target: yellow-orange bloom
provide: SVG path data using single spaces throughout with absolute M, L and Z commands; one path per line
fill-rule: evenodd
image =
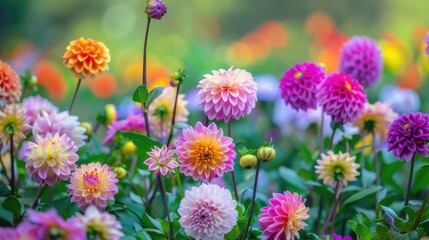
M 15 72 L 9 65 L 5 63 L 0 60 L 0 90 L 1 88 L 0 97 L 0 107 L 4 107 L 5 105 L 14 103 L 18 101 L 21 95 L 21 84 L 20 80 L 18 76 Z
M 328 155 L 321 154 L 322 158 L 321 160 L 317 160 L 317 166 L 315 166 L 316 171 L 319 175 L 318 179 L 323 179 L 324 184 L 330 183 L 334 185 L 339 181 L 342 185 L 346 186 L 349 181 L 355 181 L 359 173 L 357 170 L 361 165 L 355 163 L 356 156 L 350 157 L 349 153 L 345 153 L 339 152 L 338 154 L 334 154 L 332 151 L 328 151 Z
M 110 55 L 109 50 L 103 43 L 96 40 L 90 39 L 92 38 L 85 39 L 81 37 L 79 39 L 71 41 L 67 48 L 67 49 L 63 56 L 63 62 L 66 67 L 68 67 L 73 74 L 80 78 L 85 78 L 94 76 L 104 71 L 108 70 L 108 62 L 110 62 Z

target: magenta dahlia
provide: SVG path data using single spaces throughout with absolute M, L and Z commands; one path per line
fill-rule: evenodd
M 223 121 L 227 122 L 232 118 L 237 120 L 244 116 L 249 115 L 256 104 L 257 98 L 257 85 L 250 73 L 244 70 L 239 69 L 235 69 L 231 68 L 227 70 L 221 69 L 218 71 L 212 71 L 213 75 L 208 74 L 204 75 L 205 78 L 199 82 L 197 88 L 199 88 L 198 97 L 198 102 L 209 119 L 223 120 Z
M 317 103 L 316 94 L 318 85 L 326 78 L 326 74 L 323 68 L 318 65 L 314 63 L 308 62 L 303 62 L 295 65 L 287 71 L 284 74 L 280 82 L 280 86 L 281 96 L 284 99 L 285 103 L 291 105 L 294 109 L 298 110 L 317 109 Z
M 380 78 L 382 72 L 383 66 L 383 59 L 381 54 L 381 50 L 376 41 L 368 37 L 364 36 L 355 36 L 346 42 L 343 46 L 341 52 L 340 67 L 340 71 L 347 73 L 351 75 L 360 82 L 359 83 L 365 87 L 369 87 L 374 85 Z
M 418 112 L 416 113 L 404 114 L 392 122 L 387 133 L 387 137 L 388 151 L 392 151 L 393 155 L 401 160 L 404 159 L 407 161 L 410 161 L 415 153 L 417 153 L 424 157 L 428 157 L 429 127 L 429 115 Z
M 354 122 L 362 113 L 367 102 L 366 95 L 362 87 L 357 80 L 356 80 L 350 75 L 343 73 L 333 73 L 328 75 L 326 79 L 319 85 L 319 89 L 317 95 L 319 103 L 322 107 L 324 112 L 331 116 L 333 122 L 337 122 L 343 124 L 350 122 Z

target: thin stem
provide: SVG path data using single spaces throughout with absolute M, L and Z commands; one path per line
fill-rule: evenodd
M 231 173 L 232 181 L 235 195 L 237 203 L 238 201 L 239 203 L 239 197 L 237 188 L 237 184 L 236 183 L 234 170 L 232 170 Z M 231 137 L 231 121 L 228 121 L 227 125 L 228 127 L 228 137 Z
M 421 219 L 426 206 L 429 200 L 429 191 L 428 191 L 425 197 L 420 209 L 417 217 L 412 227 L 412 230 L 416 230 L 419 224 Z
M 40 185 L 38 190 L 37 192 L 31 208 L 34 209 L 37 207 L 39 200 L 41 197 L 43 193 L 46 189 L 48 185 L 45 183 Z
M 373 156 L 376 174 L 376 181 L 377 187 L 379 187 L 381 186 L 380 175 L 380 168 L 378 156 L 378 151 L 376 150 L 375 143 L 375 135 L 373 131 L 372 136 L 372 148 L 374 156 Z M 380 199 L 380 188 L 378 188 L 377 193 L 377 203 L 379 203 Z
M 327 150 L 332 150 L 334 138 L 337 128 L 334 128 L 332 131 L 332 136 L 331 134 L 329 145 L 329 149 Z
M 147 59 L 147 48 L 148 38 L 150 26 L 151 19 L 149 16 L 147 23 L 144 41 L 143 58 L 143 68 L 142 85 L 145 86 L 147 85 L 147 63 L 146 65 Z M 142 106 L 143 114 L 145 122 L 146 133 L 148 137 L 151 137 L 148 116 L 147 110 L 146 112 L 147 106 L 145 102 Z
M 180 175 L 176 167 L 175 174 L 177 183 L 180 193 L 180 197 L 183 198 L 184 196 L 184 190 L 182 186 L 182 181 L 181 183 Z
M 337 203 L 339 198 L 340 192 L 339 190 L 341 185 L 339 181 L 336 181 L 334 195 L 335 197 L 331 208 L 329 214 L 328 214 L 326 219 L 322 230 L 322 234 L 324 234 L 329 223 L 332 218 L 332 217 L 335 212 L 337 207 Z
M 415 154 L 413 154 L 411 161 L 410 173 L 408 181 L 407 191 L 405 201 L 404 206 L 408 206 L 410 198 L 411 191 L 411 187 L 413 176 L 414 167 L 415 159 Z
M 324 150 L 324 138 L 323 134 L 324 118 L 324 114 L 322 110 L 321 118 L 320 129 L 319 137 L 320 137 L 319 141 L 320 141 L 319 151 L 321 154 Z
M 11 168 L 11 191 L 12 195 L 15 195 L 15 182 L 16 184 L 15 175 L 15 168 L 14 153 L 14 149 L 13 134 L 10 134 L 10 150 Z
M 159 179 L 161 186 L 161 190 L 164 202 L 164 206 L 167 214 L 167 218 L 169 225 L 170 239 L 174 239 L 174 235 L 173 228 L 170 217 L 170 213 L 169 209 L 168 202 L 165 185 L 164 180 L 164 178 L 162 174 L 159 175 Z
M 323 134 L 324 120 L 324 114 L 322 110 L 321 116 L 320 131 L 319 135 L 320 139 L 319 138 L 320 143 L 319 148 L 319 154 L 322 154 L 324 151 L 324 138 Z M 319 206 L 318 213 L 314 226 L 316 231 L 319 229 L 320 221 L 322 216 L 323 204 L 323 197 L 321 194 L 318 201 L 319 202 Z
M 160 186 L 159 181 L 157 181 L 154 188 L 151 193 L 150 197 L 149 198 L 145 205 L 146 207 L 147 209 L 153 200 L 159 187 Z
M 254 182 L 252 198 L 250 207 L 248 220 L 246 225 L 244 234 L 241 239 L 246 239 L 246 235 L 247 236 L 251 221 L 254 207 L 256 197 L 258 180 L 259 175 L 260 165 L 261 161 L 259 159 L 257 160 L 256 173 Z
M 10 184 L 11 184 L 11 180 L 8 175 L 6 167 L 3 162 L 2 160 L 1 153 L 0 155 L 0 162 L 6 178 L 9 183 Z
M 81 84 L 82 78 L 79 78 L 75 90 L 71 103 L 69 107 L 69 112 L 70 114 L 73 107 L 75 100 L 77 96 L 77 94 L 79 90 Z
M 320 222 L 322 215 L 323 205 L 324 199 L 322 195 L 320 195 L 319 200 L 319 205 L 318 212 L 314 227 L 316 232 L 317 232 L 319 228 Z
M 180 90 L 180 81 L 179 84 L 177 86 L 176 92 L 174 105 L 173 109 L 173 113 L 172 118 L 170 130 L 167 142 L 167 148 L 170 144 L 173 136 L 174 131 L 174 127 L 176 115 L 177 105 L 179 92 Z

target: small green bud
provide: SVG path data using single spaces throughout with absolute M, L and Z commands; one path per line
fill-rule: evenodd
M 270 162 L 275 158 L 276 154 L 276 152 L 274 148 L 272 147 L 263 146 L 259 148 L 257 152 L 257 155 L 260 160 L 264 162 Z
M 116 178 L 119 180 L 123 179 L 126 175 L 127 173 L 126 169 L 125 169 L 122 167 L 115 167 L 113 171 L 116 173 Z
M 255 167 L 257 163 L 257 159 L 255 155 L 251 154 L 246 154 L 242 156 L 239 161 L 241 167 L 246 168 L 244 169 L 249 169 Z

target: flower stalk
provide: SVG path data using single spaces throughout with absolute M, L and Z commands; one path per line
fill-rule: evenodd
M 335 197 L 330 210 L 329 214 L 328 214 L 323 227 L 322 230 L 322 234 L 327 232 L 326 231 L 326 230 L 329 225 L 329 224 L 335 213 L 337 208 L 340 195 L 341 182 L 340 181 L 336 181 L 335 187 L 334 194 Z M 332 224 L 334 224 L 333 222 Z
M 253 213 L 254 206 L 256 197 L 258 180 L 260 168 L 261 161 L 259 158 L 257 161 L 255 178 L 254 183 L 253 189 L 252 198 L 250 206 L 249 215 L 245 229 L 244 233 L 241 238 L 243 240 L 245 240 L 248 233 Z
M 404 206 L 408 206 L 410 198 L 411 192 L 411 188 L 413 176 L 415 160 L 415 154 L 413 154 L 411 161 L 410 172 L 407 186 L 407 190 L 405 199 Z
M 416 230 L 419 225 L 420 222 L 426 206 L 429 200 L 429 190 L 426 194 L 426 195 L 420 209 L 417 217 L 412 227 L 412 230 Z
M 147 22 L 145 36 L 144 40 L 143 59 L 143 69 L 142 84 L 143 86 L 147 86 L 147 46 L 149 32 L 151 20 L 151 17 L 148 17 L 148 21 Z M 148 137 L 151 137 L 150 130 L 149 122 L 148 118 L 148 114 L 146 110 L 148 107 L 145 102 L 142 107 L 143 109 L 143 114 L 145 122 L 146 133 Z
M 239 197 L 238 193 L 237 186 L 235 178 L 235 172 L 233 169 L 231 172 L 232 181 L 234 190 L 235 198 L 236 196 L 236 201 L 239 202 Z M 231 137 L 231 121 L 228 121 L 227 125 L 228 127 L 228 137 Z
M 170 213 L 168 204 L 168 200 L 165 187 L 164 178 L 162 174 L 159 174 L 158 180 L 160 183 L 161 187 L 161 191 L 164 203 L 165 211 L 166 209 L 167 218 L 169 225 L 169 232 L 170 238 L 168 239 L 174 239 L 174 232 L 170 216 Z
M 73 107 L 74 103 L 81 85 L 82 78 L 79 78 L 77 83 L 73 97 L 71 103 L 69 107 L 69 112 L 70 114 Z

